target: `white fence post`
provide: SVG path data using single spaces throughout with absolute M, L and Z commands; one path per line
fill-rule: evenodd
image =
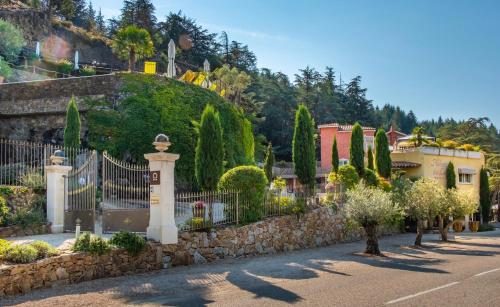
M 47 200 L 47 219 L 51 224 L 51 233 L 62 233 L 64 230 L 64 215 L 65 193 L 65 178 L 71 170 L 72 166 L 65 166 L 61 165 L 64 159 L 64 153 L 58 149 L 50 158 L 52 165 L 45 165 L 45 171 L 47 178 L 47 188 L 46 192 Z
M 178 241 L 178 230 L 176 226 L 174 217 L 175 211 L 175 203 L 174 188 L 175 182 L 174 177 L 175 161 L 179 158 L 178 154 L 168 153 L 164 152 L 170 145 L 168 137 L 160 133 L 155 139 L 154 145 L 159 152 L 155 153 L 145 154 L 144 157 L 149 161 L 150 173 L 149 177 L 150 187 L 150 218 L 149 225 L 147 229 L 147 237 L 165 244 L 176 244 Z

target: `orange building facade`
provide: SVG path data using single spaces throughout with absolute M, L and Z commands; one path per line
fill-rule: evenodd
M 320 133 L 321 149 L 321 168 L 326 169 L 331 169 L 332 161 L 332 147 L 335 136 L 337 140 L 337 146 L 339 154 L 340 166 L 349 163 L 350 153 L 350 144 L 353 125 L 341 125 L 337 123 L 333 123 L 331 124 L 318 125 Z M 374 147 L 375 128 L 369 127 L 363 127 L 364 141 L 364 148 L 366 152 L 369 146 Z

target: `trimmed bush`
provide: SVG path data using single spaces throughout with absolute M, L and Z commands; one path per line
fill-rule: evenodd
M 95 68 L 91 66 L 85 65 L 80 70 L 80 75 L 83 76 L 92 76 L 96 74 L 96 72 Z
M 268 184 L 268 181 L 263 170 L 255 166 L 239 166 L 227 171 L 221 178 L 218 184 L 218 189 L 222 191 L 239 191 L 240 193 L 239 201 L 240 215 L 240 222 L 245 224 L 257 221 L 262 217 L 262 209 L 264 201 L 266 188 Z
M 79 111 L 74 97 L 72 97 L 69 102 L 67 107 L 66 118 L 66 125 L 64 131 L 64 146 L 67 148 L 79 148 L 81 144 L 80 137 L 81 122 L 80 120 Z
M 264 163 L 264 167 L 263 167 L 267 178 L 269 182 L 271 182 L 273 178 L 273 167 L 275 160 L 272 145 L 270 142 L 267 148 L 266 155 Z
M 56 63 L 58 72 L 63 74 L 70 75 L 73 69 L 73 63 L 68 60 L 64 59 L 60 60 Z
M 129 232 L 124 231 L 120 231 L 120 232 L 113 234 L 109 242 L 109 243 L 118 247 L 123 248 L 131 255 L 136 256 L 144 250 L 146 246 L 146 240 L 141 236 L 137 234 Z
M 376 187 L 378 186 L 378 179 L 376 173 L 372 170 L 368 168 L 366 168 L 365 171 L 364 176 L 363 178 L 367 186 Z
M 372 147 L 370 146 L 368 147 L 367 156 L 367 169 L 374 170 L 374 160 L 373 156 Z
M 337 172 L 339 168 L 339 157 L 337 141 L 336 137 L 334 137 L 334 139 L 332 147 L 332 170 L 335 172 Z
M 29 244 L 18 244 L 20 245 L 15 245 L 8 249 L 5 256 L 5 260 L 15 263 L 28 263 L 33 262 L 37 259 L 38 253 L 37 249 Z
M 389 179 L 391 174 L 392 164 L 390 154 L 388 141 L 386 133 L 383 129 L 378 129 L 375 139 L 376 153 L 375 151 L 376 164 L 376 168 L 377 172 L 380 176 L 384 178 Z
M 92 235 L 88 232 L 85 232 L 76 240 L 73 246 L 72 250 L 76 252 L 87 252 L 93 255 L 102 255 L 110 251 L 110 246 L 108 242 L 102 238 L 97 236 Z
M 29 244 L 30 245 L 37 251 L 37 255 L 36 259 L 42 259 L 56 255 L 57 255 L 57 250 L 52 246 L 48 243 L 43 241 L 35 241 Z
M 360 178 L 355 168 L 351 165 L 344 165 L 340 167 L 337 173 L 330 173 L 328 180 L 330 182 L 339 182 L 344 185 L 345 189 L 349 189 L 351 188 L 359 182 Z

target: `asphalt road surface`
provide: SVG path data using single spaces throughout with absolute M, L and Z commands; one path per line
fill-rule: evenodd
M 413 241 L 413 234 L 408 234 L 386 237 L 380 241 L 385 257 L 371 257 L 360 254 L 364 246 L 363 242 L 336 245 L 327 247 L 252 258 L 224 260 L 214 264 L 176 268 L 140 275 L 104 279 L 39 291 L 27 295 L 0 301 L 0 306 L 122 306 L 126 305 L 143 306 L 275 306 L 291 304 L 313 306 L 500 306 L 500 231 L 475 234 L 465 234 L 456 238 L 456 242 L 441 243 L 436 235 L 425 235 L 423 248 L 417 249 L 409 246 Z

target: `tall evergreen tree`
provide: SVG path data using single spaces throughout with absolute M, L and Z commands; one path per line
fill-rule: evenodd
M 87 9 L 86 9 L 85 28 L 90 31 L 92 31 L 96 30 L 96 13 L 93 7 L 93 5 L 91 1 L 90 1 Z
M 456 188 L 456 175 L 454 166 L 452 162 L 450 161 L 447 166 L 446 173 L 446 188 L 448 189 L 452 189 Z
M 266 155 L 264 162 L 264 171 L 269 182 L 272 182 L 273 178 L 273 167 L 275 159 L 274 160 L 274 155 L 272 145 L 270 142 L 267 148 Z
M 346 113 L 346 118 L 347 122 L 352 122 L 357 121 L 364 125 L 370 125 L 375 124 L 373 120 L 373 106 L 371 100 L 367 100 L 365 96 L 367 89 L 361 87 L 361 77 L 357 76 L 351 80 L 347 86 L 346 92 L 345 92 L 347 100 L 346 101 L 347 106 L 344 106 Z
M 350 148 L 350 163 L 356 170 L 359 176 L 363 178 L 365 168 L 364 161 L 364 154 L 365 156 L 364 147 L 364 136 L 362 127 L 357 121 L 352 129 L 351 141 Z
M 121 11 L 120 22 L 120 27 L 126 27 L 132 25 L 145 29 L 152 35 L 155 31 L 156 22 L 157 20 L 155 16 L 155 8 L 150 0 L 125 0 Z
M 486 223 L 485 224 L 489 223 L 490 219 L 491 204 L 490 199 L 489 181 L 488 174 L 485 168 L 481 168 L 480 175 L 480 208 L 482 223 Z
M 99 8 L 99 11 L 97 16 L 96 17 L 96 31 L 103 35 L 106 33 L 106 24 L 104 18 L 104 17 L 102 14 L 101 8 Z
M 79 148 L 81 144 L 80 137 L 81 122 L 80 120 L 79 111 L 74 97 L 72 97 L 69 102 L 67 107 L 66 118 L 66 125 L 64 131 L 64 147 L 69 148 Z
M 370 146 L 368 146 L 367 155 L 367 168 L 373 171 L 375 170 L 374 167 L 374 160 L 372 151 L 372 147 Z
M 72 19 L 73 24 L 79 27 L 85 27 L 86 25 L 87 13 L 87 9 L 86 0 L 72 0 L 74 4 L 74 15 Z
M 339 157 L 337 141 L 336 137 L 334 137 L 334 139 L 332 147 L 332 168 L 335 173 L 338 172 L 339 166 Z
M 302 104 L 300 104 L 296 112 L 294 133 L 292 145 L 292 156 L 295 174 L 301 184 L 308 188 L 308 192 L 312 192 L 314 188 L 316 172 L 316 159 L 314 133 L 314 122 L 307 108 Z
M 202 114 L 199 129 L 199 135 L 195 153 L 195 173 L 197 181 L 201 189 L 205 191 L 215 190 L 219 180 L 223 173 L 224 168 L 223 163 L 224 150 L 223 150 L 222 127 L 220 122 L 219 115 L 215 110 L 213 106 L 207 104 Z
M 376 169 L 380 176 L 387 179 L 390 178 L 391 174 L 392 164 L 387 136 L 383 129 L 379 129 L 376 134 L 375 141 L 376 153 L 375 151 Z

